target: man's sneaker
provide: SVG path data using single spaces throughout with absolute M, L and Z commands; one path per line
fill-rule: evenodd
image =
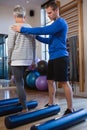
M 57 104 L 48 104 L 48 103 L 43 107 L 50 107 L 48 106 L 59 105 Z
M 15 105 L 20 106 L 22 104 L 19 102 Z
M 74 110 L 72 111 L 69 109 L 68 109 L 64 112 L 63 116 L 64 115 L 70 114 L 74 112 Z
M 43 107 L 49 107 L 50 105 L 48 103 Z

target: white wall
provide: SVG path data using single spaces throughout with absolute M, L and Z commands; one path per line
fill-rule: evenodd
M 12 13 L 12 7 L 5 7 L 5 8 L 4 10 L 3 5 L 1 6 L 0 4 L 0 33 L 1 33 L 5 34 L 3 33 L 7 34 L 8 32 L 8 28 L 13 22 L 14 24 Z
M 31 8 L 28 9 L 27 7 L 27 16 L 26 14 L 27 18 L 26 16 L 26 21 L 32 25 L 32 27 L 36 27 L 34 26 L 38 27 L 36 26 L 41 26 L 41 14 L 40 10 L 41 10 L 40 6 L 36 6 L 38 7 L 34 8 L 34 14 L 36 14 L 32 17 L 29 16 L 29 11 L 33 8 L 29 9 Z M 41 48 L 41 43 L 38 41 L 36 41 L 36 58 L 42 59 L 41 53 L 42 55 Z
M 13 14 L 13 9 L 14 7 L 10 5 L 11 6 L 6 6 L 4 9 L 3 5 L 0 4 L 0 33 L 7 33 L 8 31 L 8 27 L 12 24 L 14 23 Z M 40 20 L 41 22 L 40 17 L 40 7 L 39 6 L 35 8 L 34 9 L 35 15 L 33 17 L 29 16 L 29 13 L 30 9 L 26 8 L 27 14 L 26 21 L 32 25 L 33 26 L 40 26 Z
M 8 29 L 10 25 L 14 23 L 13 12 L 13 10 L 14 6 L 5 5 L 5 8 L 0 2 L 0 33 L 4 34 L 8 34 Z M 33 8 L 28 8 L 27 6 L 26 10 L 27 12 L 26 17 L 26 21 L 30 24 L 31 24 L 32 27 L 39 26 L 41 25 L 41 21 L 40 17 L 41 13 L 40 15 L 40 8 L 41 10 L 40 6 L 36 6 L 33 10 L 34 10 L 34 14 L 35 14 L 33 17 L 29 16 L 29 11 Z M 40 58 L 41 60 L 41 44 L 40 43 L 36 41 L 37 45 L 36 43 L 36 57 Z

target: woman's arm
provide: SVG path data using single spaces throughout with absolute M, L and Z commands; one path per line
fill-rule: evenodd
M 14 48 L 15 40 L 16 34 L 13 30 L 9 29 L 8 34 L 7 46 L 8 48 L 8 63 L 12 62 L 11 61 L 11 58 L 12 52 Z

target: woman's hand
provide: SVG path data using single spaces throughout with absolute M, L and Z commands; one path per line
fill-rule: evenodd
M 36 65 L 35 62 L 32 62 L 31 67 L 30 65 L 31 69 L 31 70 L 35 70 L 36 69 Z
M 14 25 L 10 28 L 13 30 L 17 32 L 20 32 L 21 28 L 21 26 L 15 25 Z

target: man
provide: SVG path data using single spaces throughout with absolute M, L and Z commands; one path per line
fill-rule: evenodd
M 48 70 L 47 79 L 48 79 L 49 97 L 49 101 L 47 105 L 51 105 L 55 103 L 55 96 L 56 90 L 55 81 L 57 81 L 61 83 L 61 85 L 64 89 L 66 99 L 67 103 L 67 108 L 64 114 L 65 115 L 73 112 L 73 104 L 72 106 L 73 94 L 72 89 L 68 81 L 68 66 L 69 56 L 67 50 L 66 43 L 68 27 L 67 23 L 64 19 L 59 16 L 59 8 L 57 4 L 54 1 L 49 3 L 46 6 L 46 11 L 50 20 L 54 21 L 53 23 L 47 26 L 43 27 L 27 28 L 18 26 L 14 26 L 11 28 L 15 31 L 20 32 L 26 34 L 43 35 L 49 35 L 49 37 L 48 38 L 44 38 L 39 36 L 36 36 L 36 39 L 43 43 L 48 44 L 49 48 L 49 53 Z
M 8 62 L 11 66 L 13 75 L 14 75 L 16 85 L 18 94 L 19 100 L 23 107 L 23 112 L 27 112 L 28 110 L 26 103 L 26 94 L 24 88 L 24 73 L 26 68 L 34 62 L 35 56 L 35 39 L 33 35 L 23 35 L 20 33 L 18 33 L 12 30 L 10 26 L 8 36 L 8 44 L 7 42 L 8 48 Z M 14 8 L 13 13 L 14 18 L 15 22 L 15 25 L 19 25 L 27 27 L 28 27 L 32 28 L 31 27 L 30 25 L 26 23 L 25 18 L 26 12 L 24 8 L 19 5 L 18 5 Z

